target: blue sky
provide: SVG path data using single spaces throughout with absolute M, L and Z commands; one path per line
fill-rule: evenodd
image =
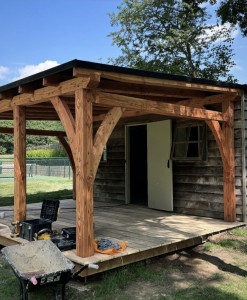
M 108 57 L 117 57 L 120 53 L 119 49 L 112 46 L 111 38 L 106 36 L 113 30 L 110 25 L 110 19 L 107 13 L 116 11 L 117 5 L 121 3 L 121 0 L 0 0 L 0 34 L 1 38 L 0 53 L 0 86 L 17 79 L 22 76 L 27 76 L 34 72 L 41 71 L 45 68 L 54 66 L 74 59 L 78 59 L 96 62 L 107 62 Z M 239 81 L 239 83 L 247 83 L 247 62 L 246 58 L 247 48 L 247 38 L 243 39 L 239 31 L 234 44 L 236 66 L 232 72 Z

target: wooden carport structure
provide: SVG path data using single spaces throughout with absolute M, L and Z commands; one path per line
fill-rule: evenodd
M 14 200 L 14 219 L 20 221 L 26 219 L 26 134 L 43 134 L 57 136 L 68 154 L 74 173 L 74 190 L 76 201 L 76 223 L 77 231 L 76 250 L 77 256 L 86 257 L 93 255 L 93 185 L 97 170 L 103 150 L 113 130 L 120 119 L 145 115 L 157 115 L 169 117 L 204 120 L 212 131 L 219 148 L 223 165 L 224 191 L 224 220 L 233 223 L 236 219 L 235 183 L 234 146 L 234 101 L 238 100 L 241 94 L 240 86 L 178 76 L 117 67 L 75 60 L 49 70 L 4 86 L 0 88 L 0 119 L 13 119 L 15 171 Z M 30 130 L 26 130 L 26 120 L 60 120 L 66 132 L 50 132 Z M 99 122 L 97 131 L 93 137 L 93 122 Z M 7 133 L 10 129 L 1 128 L 0 133 Z M 215 109 L 213 104 L 220 104 L 220 109 Z M 65 138 L 67 135 L 68 143 Z

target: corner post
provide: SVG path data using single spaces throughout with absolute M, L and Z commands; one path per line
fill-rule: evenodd
M 26 219 L 26 125 L 25 108 L 20 106 L 14 106 L 13 110 L 14 120 L 14 221 L 22 221 Z
M 235 186 L 235 168 L 234 145 L 234 103 L 228 100 L 222 103 L 222 111 L 228 115 L 229 121 L 223 123 L 222 127 L 222 131 L 224 136 L 224 142 L 225 140 L 224 146 L 226 153 L 226 161 L 223 161 L 223 169 L 224 191 L 224 220 L 230 222 L 236 222 L 236 209 Z
M 93 126 L 92 103 L 92 91 L 85 89 L 79 89 L 75 91 L 75 126 L 76 138 L 75 136 L 76 146 L 75 162 L 76 170 L 76 254 L 81 257 L 88 257 L 94 255 L 93 242 L 94 235 L 93 232 L 93 159 L 93 132 L 92 128 Z

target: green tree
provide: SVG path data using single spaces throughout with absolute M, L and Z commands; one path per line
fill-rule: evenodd
M 235 25 L 237 25 L 238 24 L 242 32 L 243 36 L 247 36 L 247 4 L 246 0 L 222 0 L 220 3 L 219 7 L 217 10 L 217 14 L 221 19 L 223 24 L 227 22 L 229 22 Z M 213 0 L 215 4 L 216 2 L 217 1 Z
M 232 28 L 223 27 L 218 24 L 214 25 L 209 25 L 210 17 L 205 8 L 199 5 L 206 1 L 200 0 L 124 0 L 118 8 L 118 14 L 110 13 L 111 23 L 113 27 L 117 26 L 118 30 L 110 33 L 114 44 L 120 48 L 122 53 L 118 58 L 109 60 L 114 64 L 154 71 L 218 80 L 220 79 L 233 80 L 232 76 L 229 74 L 231 69 L 234 65 L 232 49 L 232 45 L 233 39 L 231 35 Z
M 64 130 L 62 124 L 61 126 L 61 122 L 53 121 L 27 121 L 26 124 L 26 128 L 30 129 L 49 130 L 55 130 L 53 131 L 60 130 Z M 35 136 L 31 135 L 27 135 L 26 140 L 26 144 L 27 148 L 29 148 L 33 146 L 45 145 L 49 144 L 58 143 L 57 137 Z M 13 135 L 11 134 L 0 134 L 0 154 L 12 154 L 14 150 L 14 146 Z M 13 121 L 9 120 L 7 121 L 0 120 L 0 127 L 8 127 L 13 128 Z

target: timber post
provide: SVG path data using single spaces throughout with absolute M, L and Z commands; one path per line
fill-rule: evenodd
M 223 114 L 227 117 L 227 121 L 222 123 L 222 130 L 218 121 L 208 120 L 206 122 L 211 130 L 213 134 L 218 145 L 222 160 L 223 168 L 223 184 L 224 206 L 224 220 L 228 222 L 236 222 L 236 207 L 235 184 L 235 167 L 234 144 L 234 104 L 230 99 L 226 99 L 222 104 L 222 110 Z
M 223 164 L 223 169 L 224 191 L 224 220 L 230 222 L 236 222 L 236 214 L 235 179 L 235 171 L 234 148 L 234 103 L 228 100 L 222 103 L 222 107 L 223 113 L 226 113 L 230 119 L 228 121 L 223 123 L 222 128 L 223 133 L 224 137 L 226 156 L 226 160 Z
M 20 106 L 14 106 L 13 110 L 14 120 L 14 221 L 22 221 L 26 219 L 26 127 L 25 108 Z
M 81 257 L 86 257 L 94 255 L 93 239 L 94 237 L 93 228 L 93 158 L 92 154 L 93 150 L 93 127 L 92 104 L 92 91 L 84 89 L 75 90 L 75 130 L 76 134 L 75 138 L 77 150 L 75 154 L 76 178 L 76 254 Z

